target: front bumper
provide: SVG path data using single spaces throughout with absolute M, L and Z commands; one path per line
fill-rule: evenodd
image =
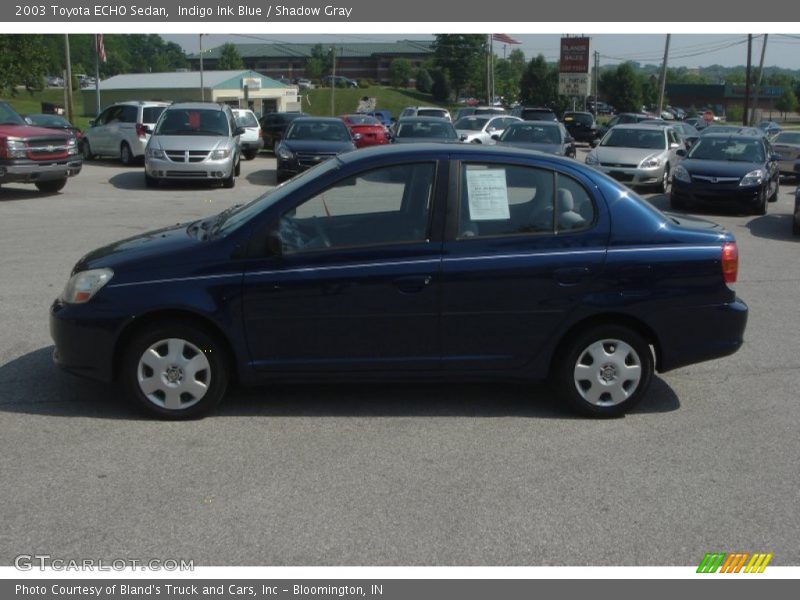
M 12 182 L 31 183 L 62 179 L 74 176 L 81 172 L 82 160 L 79 156 L 55 161 L 37 161 L 22 159 L 0 161 L 0 183 Z
M 700 183 L 696 182 L 688 183 L 673 179 L 671 193 L 674 198 L 686 204 L 705 206 L 710 208 L 737 207 L 744 209 L 752 209 L 760 204 L 762 196 L 762 186 L 741 186 L 737 183 Z
M 233 162 L 233 156 L 219 160 L 206 159 L 200 162 L 174 162 L 167 159 L 159 159 L 147 157 L 145 161 L 145 169 L 147 174 L 152 177 L 158 179 L 193 180 L 201 180 L 216 181 L 230 178 L 234 167 Z
M 624 167 L 616 167 L 603 164 L 598 164 L 594 165 L 589 165 L 618 181 L 632 187 L 657 185 L 661 183 L 664 173 L 664 165 L 651 169 Z

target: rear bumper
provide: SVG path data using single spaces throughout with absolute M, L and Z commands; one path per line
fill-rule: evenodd
M 699 325 L 688 327 L 675 327 L 675 323 L 685 321 L 686 309 L 680 309 L 660 313 L 659 322 L 654 324 L 659 336 L 660 350 L 659 371 L 663 372 L 696 363 L 723 357 L 735 353 L 742 345 L 748 317 L 748 306 L 738 298 L 730 303 L 691 308 L 692 321 Z
M 0 162 L 0 183 L 13 182 L 32 183 L 36 182 L 63 179 L 77 175 L 81 171 L 82 165 L 81 157 L 77 157 L 55 161 L 35 161 L 22 159 L 18 160 Z

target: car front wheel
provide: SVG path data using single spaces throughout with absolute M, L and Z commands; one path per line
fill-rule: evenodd
M 151 414 L 166 419 L 185 419 L 198 417 L 212 410 L 221 400 L 226 390 L 229 376 L 223 349 L 216 339 L 203 329 L 192 325 L 176 324 L 154 324 L 143 331 L 132 340 L 123 359 L 122 381 L 130 397 Z
M 59 191 L 64 188 L 67 182 L 66 178 L 60 179 L 44 181 L 35 183 L 36 187 L 41 191 L 47 193 L 55 193 Z
M 614 325 L 605 325 L 591 328 L 574 338 L 559 359 L 555 375 L 555 382 L 559 395 L 572 409 L 586 416 L 601 418 L 618 416 L 626 412 L 639 402 L 649 385 L 654 369 L 653 357 L 648 344 L 643 337 L 630 328 Z

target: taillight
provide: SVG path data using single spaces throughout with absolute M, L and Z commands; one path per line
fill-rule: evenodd
M 137 123 L 135 127 L 137 137 L 141 138 L 145 138 L 146 137 L 146 133 L 144 124 L 140 123 Z
M 726 284 L 733 284 L 736 282 L 738 273 L 738 250 L 735 242 L 728 242 L 723 245 L 721 255 L 721 263 L 724 280 Z

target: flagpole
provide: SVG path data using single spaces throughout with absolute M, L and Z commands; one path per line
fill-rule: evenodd
M 96 96 L 96 111 L 95 115 L 99 115 L 101 108 L 101 101 L 99 83 L 100 85 L 100 73 L 99 69 L 100 57 L 100 50 L 98 42 L 98 34 L 94 34 L 95 58 L 96 67 L 95 71 L 96 77 L 95 76 Z

